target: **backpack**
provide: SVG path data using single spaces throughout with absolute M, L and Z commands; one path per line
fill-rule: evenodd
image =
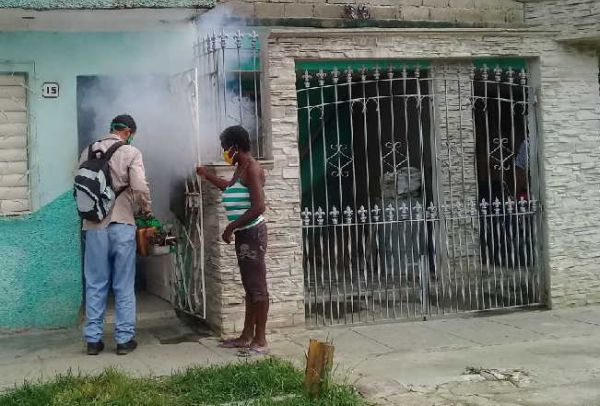
M 117 193 L 114 190 L 110 173 L 109 162 L 112 156 L 125 143 L 119 141 L 111 145 L 106 152 L 92 150 L 93 143 L 88 147 L 88 159 L 80 165 L 74 180 L 74 195 L 79 215 L 82 219 L 97 223 L 103 221 L 114 205 L 117 197 L 125 188 Z

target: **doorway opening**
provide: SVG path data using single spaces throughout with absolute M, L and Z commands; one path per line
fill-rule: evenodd
M 103 75 L 77 76 L 78 145 L 80 152 L 93 142 L 108 136 L 111 119 L 123 112 L 132 115 L 139 127 L 132 144 L 143 153 L 144 164 L 151 191 L 153 214 L 162 224 L 172 228 L 176 234 L 184 234 L 182 225 L 189 221 L 189 180 L 198 160 L 193 111 L 197 106 L 190 102 L 190 88 L 195 93 L 195 75 L 183 75 L 175 76 L 149 74 L 145 75 Z M 196 261 L 197 252 L 191 253 L 188 242 L 179 237 L 178 251 L 174 253 L 164 253 L 142 257 L 138 256 L 136 271 L 136 290 L 138 294 L 138 317 L 164 317 L 167 313 L 173 314 L 173 307 L 180 308 L 182 302 L 189 303 L 193 294 L 200 305 L 191 310 L 201 311 L 203 294 L 201 281 L 193 271 L 192 262 Z M 186 86 L 180 86 L 184 79 L 188 81 Z M 186 292 L 180 291 L 185 282 Z M 200 216 L 195 216 L 193 221 L 199 221 Z

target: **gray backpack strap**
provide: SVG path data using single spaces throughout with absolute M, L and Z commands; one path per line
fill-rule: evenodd
M 113 154 L 121 147 L 125 145 L 125 143 L 121 141 L 117 141 L 119 142 L 115 142 L 104 154 L 105 158 L 107 162 L 111 159 Z

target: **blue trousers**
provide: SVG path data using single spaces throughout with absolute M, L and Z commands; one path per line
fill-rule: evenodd
M 99 342 L 103 337 L 104 318 L 109 290 L 112 286 L 115 299 L 115 340 L 119 345 L 130 341 L 135 335 L 136 304 L 135 293 L 135 272 L 136 244 L 135 235 L 136 229 L 134 225 L 112 223 L 106 229 L 90 230 L 86 231 L 84 267 L 86 303 L 86 324 L 84 328 L 84 335 L 86 342 Z

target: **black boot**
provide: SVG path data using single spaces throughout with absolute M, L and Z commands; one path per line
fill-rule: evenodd
M 117 349 L 116 351 L 117 355 L 124 355 L 128 354 L 136 349 L 138 345 L 136 341 L 132 339 L 128 342 L 123 344 L 117 344 Z
M 98 355 L 104 349 L 104 345 L 102 341 L 101 341 L 93 343 L 94 342 L 88 342 L 87 345 L 87 354 L 90 355 Z

